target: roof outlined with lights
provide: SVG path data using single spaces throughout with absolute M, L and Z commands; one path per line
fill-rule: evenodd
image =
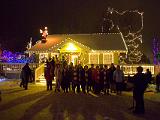
M 56 47 L 63 43 L 67 40 L 69 39 L 70 40 L 76 42 L 89 48 L 93 50 L 116 50 L 127 51 L 126 44 L 123 39 L 122 35 L 119 33 L 96 33 L 92 34 L 60 34 L 48 35 L 48 36 L 45 43 L 42 43 L 40 39 L 34 46 L 27 51 L 30 52 L 38 51 L 40 52 L 49 51 L 51 49 L 58 48 Z

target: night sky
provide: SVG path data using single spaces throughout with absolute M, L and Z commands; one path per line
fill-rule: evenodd
M 104 11 L 109 7 L 122 11 L 127 9 L 132 10 L 139 10 L 140 12 L 144 11 L 144 28 L 142 33 L 143 35 L 143 49 L 146 54 L 151 56 L 151 43 L 152 39 L 156 34 L 160 39 L 160 14 L 158 13 L 160 10 L 159 0 L 42 0 L 2 0 L 0 9 L 1 11 L 0 24 L 1 28 L 0 29 L 0 42 L 3 48 L 8 49 L 14 51 L 21 51 L 25 50 L 25 47 L 30 38 L 33 37 L 33 42 L 37 41 L 40 35 L 39 33 L 39 29 L 47 26 L 50 34 L 63 33 L 95 33 L 100 32 L 99 29 Z

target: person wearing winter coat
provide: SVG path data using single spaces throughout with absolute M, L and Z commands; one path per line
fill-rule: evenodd
M 80 84 L 79 79 L 78 66 L 76 64 L 73 68 L 73 72 L 72 75 L 73 73 L 72 85 L 72 89 L 75 94 L 76 90 L 78 94 L 80 91 Z
M 119 65 L 117 65 L 117 67 L 115 71 L 113 73 L 113 80 L 115 81 L 116 85 L 116 91 L 117 95 L 121 94 L 123 86 L 124 78 L 124 74 L 122 70 L 121 70 Z
M 23 73 L 21 77 L 22 77 L 23 83 L 23 85 L 26 91 L 28 88 L 28 84 L 29 80 L 31 77 L 31 70 L 29 66 L 29 63 L 26 63 L 24 67 L 22 69 L 22 73 Z
M 61 81 L 62 75 L 61 67 L 59 63 L 57 63 L 55 69 L 54 73 L 56 80 L 55 93 L 56 91 L 60 92 Z
M 147 69 L 145 75 L 146 77 L 146 81 L 147 79 L 148 83 L 151 83 L 152 79 L 152 75 L 150 70 L 149 72 L 149 69 Z
M 91 87 L 89 82 L 88 73 L 88 66 L 86 64 L 84 67 L 84 78 L 85 84 L 87 91 L 88 93 L 89 91 L 89 87 Z
M 95 82 L 94 87 L 94 92 L 95 94 L 99 94 L 100 92 L 100 71 L 99 66 L 96 66 L 95 74 L 93 75 L 95 75 L 95 79 L 94 84 Z
M 160 71 L 156 76 L 156 91 L 159 92 L 160 92 Z
M 107 65 L 104 65 L 103 78 L 104 76 L 103 80 L 104 78 L 104 91 L 105 95 L 107 90 L 107 95 L 111 95 L 109 93 L 110 86 L 109 75 L 109 71 Z
M 116 92 L 115 85 L 115 81 L 113 79 L 113 73 L 116 69 L 113 63 L 111 63 L 111 65 L 109 69 L 109 77 L 110 85 L 111 93 L 114 92 Z
M 144 103 L 144 93 L 147 87 L 147 80 L 145 79 L 145 75 L 146 74 L 142 73 L 143 69 L 141 66 L 137 68 L 137 72 L 133 77 L 134 82 L 133 93 L 133 97 L 136 103 L 135 110 L 132 112 L 138 114 L 143 114 L 145 112 Z
M 62 69 L 62 77 L 61 88 L 62 88 L 64 92 L 68 92 L 69 91 L 69 87 L 70 83 L 69 78 L 68 65 L 67 64 L 63 66 L 65 67 Z
M 85 72 L 84 68 L 80 65 L 79 64 L 78 71 L 78 76 L 79 82 L 81 86 L 83 94 L 84 93 L 86 93 L 85 90 L 86 83 L 85 76 Z
M 47 88 L 47 90 L 52 90 L 52 76 L 51 69 L 51 65 L 47 60 L 46 65 L 44 72 L 44 76 L 46 80 Z

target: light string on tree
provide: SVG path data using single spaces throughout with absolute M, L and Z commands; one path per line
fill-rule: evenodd
M 117 27 L 118 31 L 122 34 L 126 44 L 127 44 L 128 54 L 127 54 L 129 62 L 133 63 L 137 63 L 141 61 L 141 58 L 143 54 L 142 53 L 140 49 L 140 44 L 142 44 L 142 37 L 141 33 L 143 29 L 143 12 L 139 12 L 138 10 L 132 10 L 134 11 L 128 10 L 120 12 L 119 12 L 116 10 L 112 8 L 108 7 L 107 11 L 107 15 L 108 15 L 112 16 L 105 19 L 109 19 L 110 17 L 110 21 L 113 21 L 109 23 L 112 23 L 111 28 L 110 26 L 109 31 L 111 31 L 115 25 Z M 131 25 L 127 26 L 123 26 L 123 27 L 118 23 L 120 22 L 118 22 L 111 17 L 114 15 L 118 16 L 117 15 L 121 17 L 127 13 L 135 13 L 139 15 L 140 15 L 140 19 L 141 25 L 139 29 L 134 32 L 130 32 L 134 30 L 131 27 Z M 127 30 L 123 31 L 124 27 L 127 27 Z
M 154 37 L 153 40 L 152 45 L 153 59 L 153 63 L 157 65 L 158 64 L 160 63 L 160 42 L 158 38 L 156 37 Z

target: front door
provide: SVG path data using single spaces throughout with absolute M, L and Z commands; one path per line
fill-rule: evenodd
M 73 64 L 73 65 L 77 65 L 78 63 L 78 55 L 71 55 L 70 60 L 70 62 L 74 63 Z

